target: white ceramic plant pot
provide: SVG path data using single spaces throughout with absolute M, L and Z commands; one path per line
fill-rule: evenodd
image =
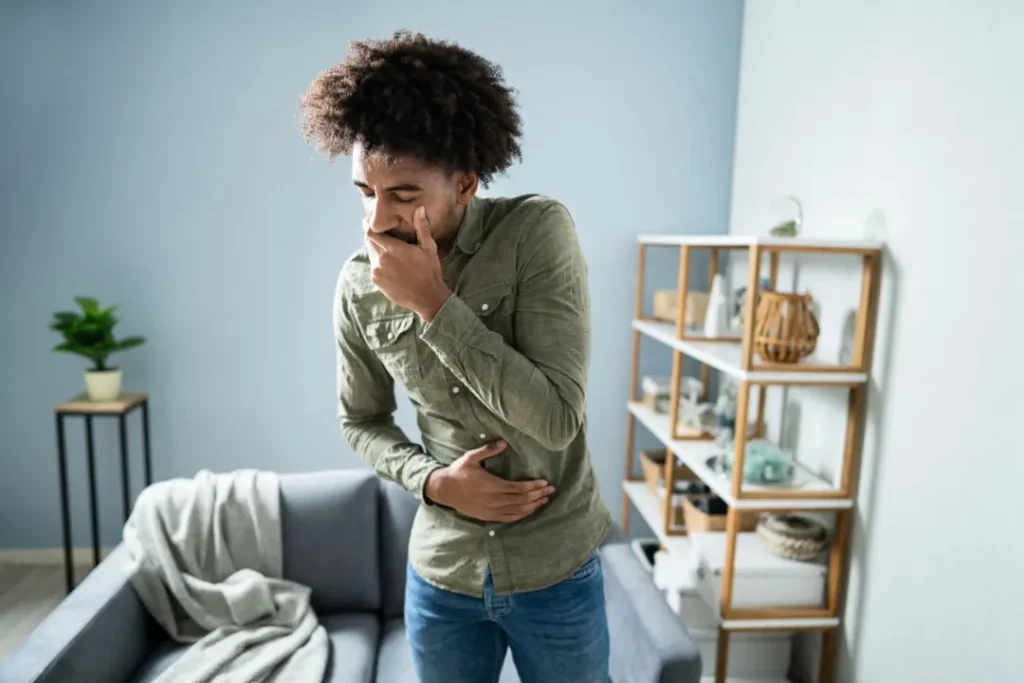
M 85 376 L 88 399 L 96 401 L 109 401 L 117 399 L 121 392 L 121 385 L 122 373 L 120 369 L 104 370 L 105 371 L 86 370 Z

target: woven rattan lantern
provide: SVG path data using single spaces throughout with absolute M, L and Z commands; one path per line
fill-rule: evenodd
M 765 291 L 760 293 L 760 299 L 757 307 L 754 340 L 755 348 L 762 359 L 770 363 L 796 363 L 812 354 L 815 349 L 820 329 L 815 315 L 812 309 L 812 297 L 808 294 L 784 293 Z

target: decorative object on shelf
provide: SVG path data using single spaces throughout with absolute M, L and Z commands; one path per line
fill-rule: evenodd
M 713 279 L 708 301 L 704 324 L 705 337 L 714 338 L 725 336 L 729 330 L 728 305 L 725 280 L 723 274 L 716 274 Z
M 781 222 L 777 224 L 770 230 L 770 235 L 778 237 L 796 237 L 798 234 L 803 222 L 803 212 L 802 205 L 796 197 L 792 196 L 786 197 L 795 204 L 797 215 L 796 219 L 792 219 Z
M 645 376 L 641 383 L 643 402 L 646 405 L 652 410 L 658 413 L 663 413 L 667 412 L 671 394 L 671 377 L 655 376 Z
M 676 322 L 678 307 L 678 294 L 676 290 L 656 290 L 653 296 L 653 318 L 660 321 L 674 323 Z M 699 328 L 704 325 L 709 296 L 707 292 L 689 292 L 687 295 L 685 313 L 685 325 L 686 329 Z
M 679 413 L 679 425 L 685 429 L 681 431 L 713 432 L 716 425 L 716 418 L 711 404 L 700 400 L 704 395 L 704 385 L 700 379 L 691 377 L 682 377 L 681 382 Z
M 702 380 L 698 378 L 686 376 L 681 378 L 681 399 L 690 401 L 694 403 L 698 402 L 705 395 L 705 388 Z
M 682 504 L 683 520 L 688 534 L 704 532 L 720 532 L 726 529 L 728 506 L 719 496 L 688 496 L 683 498 Z M 755 531 L 758 521 L 758 512 L 743 512 L 740 517 L 740 531 Z
M 751 439 L 745 445 L 743 481 L 747 483 L 765 486 L 787 486 L 792 483 L 795 472 L 794 458 L 791 452 L 780 448 L 765 439 Z M 710 457 L 707 463 L 710 469 L 724 476 L 731 476 L 734 453 L 732 448 L 726 447 L 724 453 Z
M 117 399 L 121 392 L 121 372 L 119 368 L 106 366 L 109 355 L 142 345 L 146 340 L 140 336 L 127 337 L 119 341 L 114 338 L 113 332 L 118 320 L 113 314 L 117 306 L 101 307 L 95 298 L 81 296 L 74 298 L 82 312 L 68 311 L 54 313 L 50 328 L 62 335 L 64 341 L 53 348 L 53 352 L 73 353 L 91 360 L 94 366 L 85 372 L 85 380 L 88 398 L 94 401 L 109 401 Z
M 811 355 L 815 349 L 820 329 L 812 307 L 812 297 L 808 294 L 770 292 L 766 291 L 762 295 L 756 313 L 754 336 L 755 349 L 764 361 L 771 363 L 796 363 Z
M 733 299 L 733 304 L 730 309 L 732 316 L 730 323 L 733 333 L 741 335 L 742 334 L 746 305 L 746 285 L 736 290 Z M 759 292 L 773 291 L 769 278 L 761 278 L 759 288 Z
M 756 533 L 769 551 L 777 556 L 792 560 L 809 561 L 816 559 L 828 548 L 830 542 L 828 530 L 824 525 L 802 516 L 789 514 L 767 513 L 762 515 L 756 527 Z

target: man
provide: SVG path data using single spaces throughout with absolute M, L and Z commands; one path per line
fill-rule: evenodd
M 590 347 L 590 307 L 586 270 L 570 216 L 560 203 L 538 196 L 492 199 L 476 198 L 477 189 L 519 159 L 521 124 L 513 97 L 497 66 L 456 45 L 402 32 L 387 40 L 354 43 L 345 62 L 319 75 L 302 98 L 304 132 L 331 158 L 351 154 L 353 181 L 363 200 L 365 245 L 342 266 L 334 301 L 340 422 L 347 442 L 382 475 L 402 485 L 421 500 L 411 534 L 405 608 L 406 627 L 416 673 L 423 683 L 496 682 L 509 646 L 523 683 L 607 683 L 609 643 L 598 548 L 610 527 L 610 516 L 599 496 L 586 442 L 585 393 Z M 413 443 L 393 421 L 395 380 L 404 386 L 415 406 L 423 445 Z

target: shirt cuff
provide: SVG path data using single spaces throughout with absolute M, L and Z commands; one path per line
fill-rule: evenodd
M 436 505 L 436 503 L 428 498 L 426 494 L 426 486 L 428 478 L 434 472 L 445 467 L 431 458 L 425 463 L 417 468 L 415 472 L 407 477 L 404 483 L 404 487 L 417 498 L 418 501 L 427 505 Z
M 470 342 L 481 323 L 478 316 L 463 300 L 453 293 L 449 296 L 431 321 L 424 326 L 419 337 L 437 352 L 449 356 L 457 356 Z

